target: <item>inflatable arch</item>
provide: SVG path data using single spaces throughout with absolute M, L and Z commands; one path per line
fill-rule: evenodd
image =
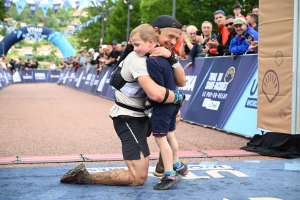
M 17 30 L 15 30 L 3 38 L 3 39 L 0 44 L 1 44 L 0 49 L 0 55 L 4 54 L 6 55 L 11 46 L 20 41 L 29 37 L 42 40 L 45 39 L 49 41 L 54 45 L 58 47 L 62 53 L 65 59 L 70 56 L 74 56 L 77 54 L 76 53 L 73 47 L 67 39 L 60 33 L 49 28 L 45 27 L 31 26 L 27 26 L 29 27 L 24 27 Z

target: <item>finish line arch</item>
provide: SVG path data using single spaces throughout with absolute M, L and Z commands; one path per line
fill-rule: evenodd
M 56 31 L 46 27 L 31 26 L 27 26 L 16 30 L 5 36 L 1 42 L 0 51 L 0 55 L 4 54 L 6 55 L 9 49 L 16 43 L 24 39 L 26 39 L 30 37 L 34 39 L 45 39 L 49 41 L 54 45 L 58 47 L 62 53 L 65 59 L 70 56 L 74 56 L 77 54 L 76 53 L 73 47 L 67 39 L 60 33 Z

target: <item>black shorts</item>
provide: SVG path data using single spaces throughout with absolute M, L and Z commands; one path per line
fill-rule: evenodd
M 139 117 L 121 116 L 120 116 L 112 118 L 115 130 L 117 133 L 121 141 L 122 145 L 122 151 L 124 160 L 139 160 L 140 158 L 140 152 L 142 152 L 144 156 L 145 157 L 149 156 L 150 152 L 149 147 L 147 142 L 148 122 L 149 118 L 147 117 Z

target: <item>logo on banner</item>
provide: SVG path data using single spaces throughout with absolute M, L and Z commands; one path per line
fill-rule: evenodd
M 197 76 L 193 75 L 186 75 L 186 79 L 187 81 L 185 86 L 183 87 L 182 87 L 177 88 L 184 91 L 188 91 L 193 92 L 194 88 L 197 78 Z M 184 100 L 188 101 L 191 95 L 192 94 L 184 94 L 186 95 L 186 99 Z
M 24 80 L 29 79 L 33 79 L 32 75 L 28 75 L 28 74 L 27 72 L 24 76 L 23 74 L 23 79 L 26 79 Z
M 60 75 L 50 75 L 50 78 L 60 78 Z
M 44 30 L 40 27 L 27 27 L 27 30 L 30 35 L 34 35 L 41 36 L 43 31 Z
M 229 67 L 225 74 L 221 72 L 219 73 L 211 72 L 208 79 L 206 83 L 205 90 L 202 94 L 202 97 L 205 97 L 203 101 L 202 106 L 203 107 L 210 110 L 218 110 L 221 102 L 221 100 L 225 100 L 227 97 L 228 93 L 226 92 L 229 84 L 233 81 L 236 72 L 235 67 L 231 66 L 233 67 Z
M 35 73 L 35 79 L 38 80 L 45 80 L 46 78 L 46 77 L 45 73 Z
M 268 70 L 265 74 L 263 79 L 262 86 L 262 90 L 266 97 L 269 102 L 272 103 L 272 101 L 276 98 L 279 93 L 279 86 L 280 86 L 278 77 L 275 71 L 273 70 Z
M 228 82 L 229 83 L 234 79 L 235 73 L 235 69 L 233 66 L 229 68 L 226 73 L 224 77 L 224 82 Z
M 250 108 L 257 109 L 257 98 L 248 98 L 245 105 L 246 108 Z M 257 84 L 256 79 L 254 79 L 250 92 L 250 96 L 254 96 L 256 93 L 258 86 L 258 82 Z

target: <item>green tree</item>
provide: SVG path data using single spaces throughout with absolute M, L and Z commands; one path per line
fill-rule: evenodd
M 2 0 L 0 0 L 0 22 L 3 22 L 4 18 L 6 18 L 6 10 L 4 5 L 4 1 Z
M 128 5 L 126 4 L 122 1 L 117 1 L 114 8 L 113 12 L 111 14 L 108 19 L 107 24 L 105 31 L 106 36 L 105 43 L 110 44 L 113 39 L 115 39 L 119 42 L 126 41 L 127 29 L 127 15 Z M 132 9 L 130 12 L 130 22 L 129 33 L 130 33 L 132 29 L 133 29 L 142 23 L 141 12 L 140 8 L 141 0 L 130 0 L 130 4 L 132 5 Z

